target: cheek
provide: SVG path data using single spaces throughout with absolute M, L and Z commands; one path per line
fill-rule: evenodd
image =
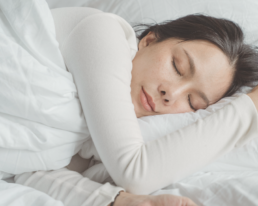
M 166 85 L 171 84 L 171 81 L 173 81 L 173 77 L 169 71 L 168 73 L 168 69 L 160 67 L 153 67 L 148 70 L 143 77 L 143 81 L 148 82 L 150 84 L 156 85 L 158 87 L 160 85 Z
M 149 62 L 148 63 L 144 68 L 143 67 L 141 72 L 142 80 L 145 81 L 149 81 L 151 84 L 152 82 L 154 83 L 162 81 L 167 75 L 165 71 L 166 71 L 163 66 L 160 63 L 153 61 Z
M 163 82 L 169 82 L 175 78 L 175 75 L 173 71 L 172 65 L 169 60 L 160 59 L 159 61 L 155 62 L 154 62 L 150 65 L 151 69 L 151 73 L 150 74 L 153 78 L 154 79 L 158 80 L 162 83 Z
M 175 82 L 177 80 L 175 72 L 173 70 L 172 64 L 168 55 L 161 55 L 157 54 L 155 55 L 151 54 L 153 55 L 147 56 L 143 55 L 134 61 L 132 66 L 136 68 L 134 72 L 134 79 L 140 84 L 150 84 L 158 86 L 162 84 L 171 84 L 171 81 Z

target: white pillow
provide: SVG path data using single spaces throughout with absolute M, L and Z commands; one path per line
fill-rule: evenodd
M 253 25 L 258 21 L 258 1 L 256 0 L 201 0 L 196 1 L 190 0 L 140 0 L 135 0 L 131 1 L 125 0 L 57 0 L 46 0 L 48 3 L 50 8 L 68 7 L 79 6 L 90 7 L 102 10 L 102 11 L 116 14 L 122 17 L 132 25 L 136 23 L 148 23 L 161 22 L 165 20 L 174 19 L 190 14 L 197 13 L 205 14 L 216 17 L 229 19 L 239 24 L 246 35 L 246 42 L 249 43 L 258 45 L 258 27 Z
M 238 92 L 230 97 L 227 97 L 222 99 L 215 104 L 209 106 L 208 108 L 204 109 L 197 110 L 196 112 L 185 113 L 173 114 L 167 114 L 152 116 L 147 116 L 139 118 L 138 117 L 138 122 L 140 126 L 140 128 L 144 141 L 150 141 L 160 137 L 164 136 L 189 125 L 192 124 L 198 120 L 198 119 L 207 117 L 208 116 L 214 112 L 222 108 L 230 102 L 238 97 L 244 93 L 250 92 L 252 88 L 248 87 L 242 87 Z

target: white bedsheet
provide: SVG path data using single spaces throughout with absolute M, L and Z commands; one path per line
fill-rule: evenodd
M 34 1 L 30 0 L 26 1 L 0 0 L 0 108 L 0 179 L 11 176 L 12 174 L 41 169 L 59 168 L 69 163 L 71 156 L 80 150 L 80 145 L 88 135 L 84 118 L 81 112 L 78 99 L 76 96 L 76 89 L 71 74 L 66 71 L 64 63 L 55 38 L 55 29 L 51 14 L 47 4 L 44 0 L 40 0 Z M 47 195 L 34 189 L 16 184 L 10 183 L 0 180 L 0 205 L 25 206 L 63 206 L 63 203 L 55 200 Z M 70 121 L 76 124 L 70 124 Z
M 71 157 L 81 149 L 81 144 L 90 138 L 77 94 L 76 88 L 70 73 L 66 71 L 64 63 L 55 38 L 54 24 L 47 4 L 43 0 L 31 1 L 0 0 L 0 49 L 0 103 L 0 170 L 6 178 L 8 173 L 17 174 L 28 171 L 56 169 L 61 168 L 68 164 Z M 201 171 L 177 183 L 156 192 L 154 194 L 168 193 L 187 196 L 201 205 L 227 205 L 255 205 L 258 201 L 258 169 L 258 142 L 254 141 L 244 147 L 233 151 L 224 157 L 223 162 L 219 160 Z M 37 201 L 37 205 L 52 205 L 63 205 L 45 195 L 34 190 L 1 181 L 0 186 L 0 204 L 7 205 L 9 200 L 20 202 L 23 196 L 24 206 L 34 205 L 33 200 Z
M 0 180 L 0 197 L 1 197 L 0 201 L 0 205 L 3 206 L 64 206 L 63 203 L 52 198 L 46 194 L 42 192 L 36 190 L 29 187 L 27 187 L 17 184 L 12 183 L 8 183 L 2 180 Z
M 80 150 L 82 142 L 89 138 L 89 134 L 77 94 L 76 87 L 73 81 L 72 75 L 66 69 L 55 36 L 55 28 L 51 13 L 45 0 L 33 1 L 7 1 L 1 0 L 0 25 L 0 86 L 0 123 L 1 127 L 0 132 L 0 170 L 8 173 L 17 174 L 28 171 L 56 169 L 66 166 L 69 162 L 72 156 Z

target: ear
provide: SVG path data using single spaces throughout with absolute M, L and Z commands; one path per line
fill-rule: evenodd
M 155 42 L 156 42 L 157 39 L 154 33 L 155 32 L 150 31 L 144 38 L 142 38 L 138 45 L 138 50 L 142 50 L 141 49 L 146 47 Z

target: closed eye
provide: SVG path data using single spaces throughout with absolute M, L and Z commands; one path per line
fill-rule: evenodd
M 188 99 L 189 105 L 192 110 L 197 111 L 192 105 L 190 99 L 190 95 L 188 95 Z
M 177 68 L 175 63 L 173 59 L 173 63 L 172 61 L 173 65 L 173 66 L 175 70 L 178 75 L 182 76 L 178 69 Z

